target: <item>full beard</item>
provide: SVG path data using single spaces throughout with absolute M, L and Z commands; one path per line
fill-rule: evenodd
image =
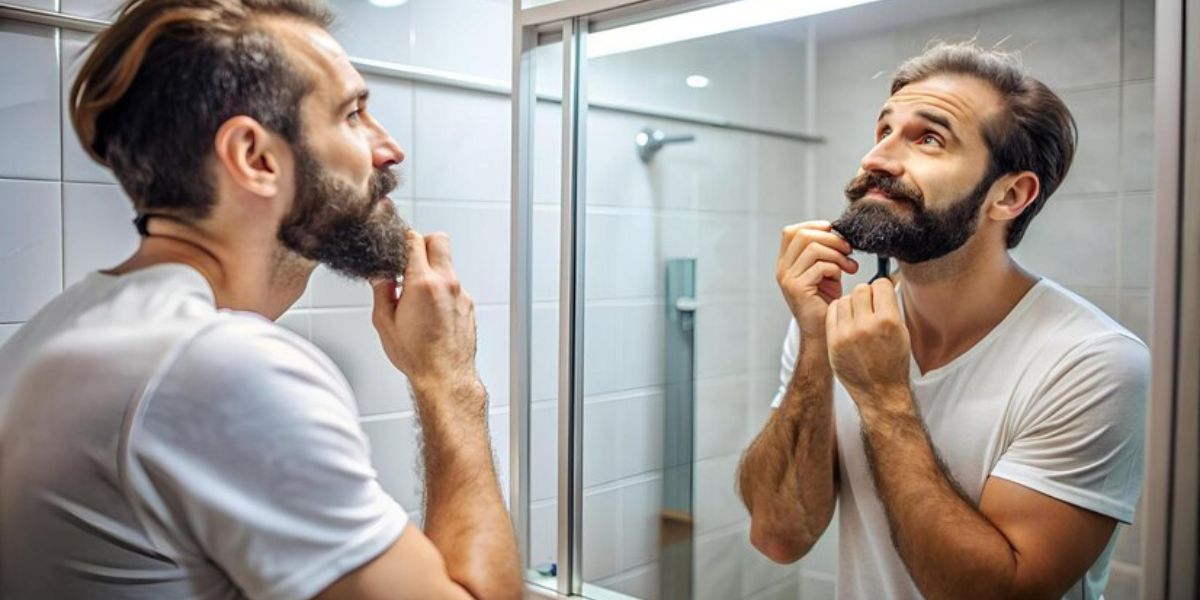
M 378 169 L 371 175 L 366 195 L 331 175 L 301 142 L 293 147 L 297 159 L 296 196 L 293 208 L 280 225 L 278 237 L 284 247 L 307 259 L 323 264 L 338 273 L 353 279 L 372 281 L 395 279 L 402 275 L 407 265 L 406 235 L 409 228 L 385 196 L 399 185 L 396 175 L 387 169 Z
M 845 193 L 850 205 L 832 225 L 856 250 L 895 258 L 904 263 L 915 264 L 941 258 L 962 247 L 975 233 L 980 209 L 995 178 L 990 173 L 984 176 L 971 193 L 939 210 L 927 210 L 922 193 L 895 178 L 865 171 L 848 184 Z M 878 189 L 898 204 L 906 205 L 912 210 L 909 216 L 897 214 L 897 208 L 885 203 L 862 198 L 873 188 Z

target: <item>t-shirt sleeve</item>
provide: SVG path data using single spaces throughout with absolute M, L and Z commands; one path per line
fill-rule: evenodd
M 336 368 L 314 346 L 270 324 L 235 324 L 218 326 L 192 339 L 141 404 L 141 414 L 129 435 L 131 471 L 142 502 L 163 536 L 188 556 L 214 561 L 248 597 L 292 600 L 308 598 L 385 551 L 399 538 L 408 522 L 405 512 L 381 487 L 370 461 L 369 442 L 360 428 L 350 391 Z
M 771 403 L 772 409 L 780 406 L 793 375 L 798 355 L 800 344 L 800 332 L 794 317 L 790 322 L 787 333 L 782 345 L 780 364 L 779 386 L 776 394 Z
M 1140 341 L 1122 334 L 1109 334 L 1086 342 L 1069 353 L 1042 384 L 1018 422 L 1015 438 L 990 475 L 1012 481 L 1063 501 L 1128 523 L 1132 522 L 1142 485 L 1145 411 L 1149 373 L 1149 352 Z

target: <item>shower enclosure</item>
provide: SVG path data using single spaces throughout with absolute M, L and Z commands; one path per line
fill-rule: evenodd
M 1182 151 L 1161 133 L 1179 129 L 1184 48 L 1183 2 L 1148 0 L 977 0 L 965 3 L 900 0 L 818 2 L 682 0 L 527 0 L 514 8 L 511 348 L 512 452 L 510 502 L 530 582 L 561 594 L 600 598 L 833 598 L 837 570 L 837 520 L 810 554 L 795 565 L 775 565 L 748 545 L 748 517 L 733 486 L 739 455 L 766 420 L 779 382 L 780 348 L 790 317 L 773 279 L 780 227 L 803 220 L 836 217 L 845 205 L 841 190 L 869 146 L 891 69 L 935 39 L 969 39 L 1022 51 L 1027 68 L 1061 94 L 1080 123 L 1080 150 L 1071 174 L 1014 254 L 1020 263 L 1077 291 L 1152 345 L 1156 383 L 1152 394 L 1147 459 L 1176 466 L 1148 471 L 1140 520 L 1119 534 L 1107 598 L 1187 597 L 1196 554 L 1166 537 L 1172 523 L 1195 529 L 1194 512 L 1168 510 L 1167 496 L 1195 500 L 1195 458 L 1168 460 L 1195 452 L 1171 414 L 1194 415 L 1194 376 L 1179 377 L 1177 360 L 1200 360 L 1179 338 L 1177 315 L 1197 308 L 1182 282 L 1177 245 L 1196 216 L 1189 191 L 1177 184 Z M 859 256 L 862 270 L 850 284 L 874 275 L 876 261 Z M 741 7 L 717 20 L 702 18 L 705 8 Z M 767 5 L 790 14 L 755 20 L 755 11 Z

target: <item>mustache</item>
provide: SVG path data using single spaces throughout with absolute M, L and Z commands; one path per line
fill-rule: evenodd
M 387 195 L 398 187 L 402 179 L 400 175 L 395 172 L 390 168 L 379 168 L 373 173 L 369 181 L 369 193 L 372 200 L 379 199 Z
M 872 189 L 877 189 L 893 199 L 910 203 L 919 210 L 924 208 L 924 198 L 922 192 L 918 189 L 905 183 L 897 178 L 868 171 L 857 176 L 849 182 L 844 192 L 847 199 L 852 203 L 858 201 Z

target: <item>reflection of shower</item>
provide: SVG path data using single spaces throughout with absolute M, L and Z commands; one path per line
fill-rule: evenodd
M 649 163 L 656 153 L 666 144 L 691 142 L 695 140 L 695 135 L 688 134 L 673 135 L 669 136 L 660 130 L 647 127 L 637 133 L 635 140 L 636 148 L 639 156 L 643 162 Z

